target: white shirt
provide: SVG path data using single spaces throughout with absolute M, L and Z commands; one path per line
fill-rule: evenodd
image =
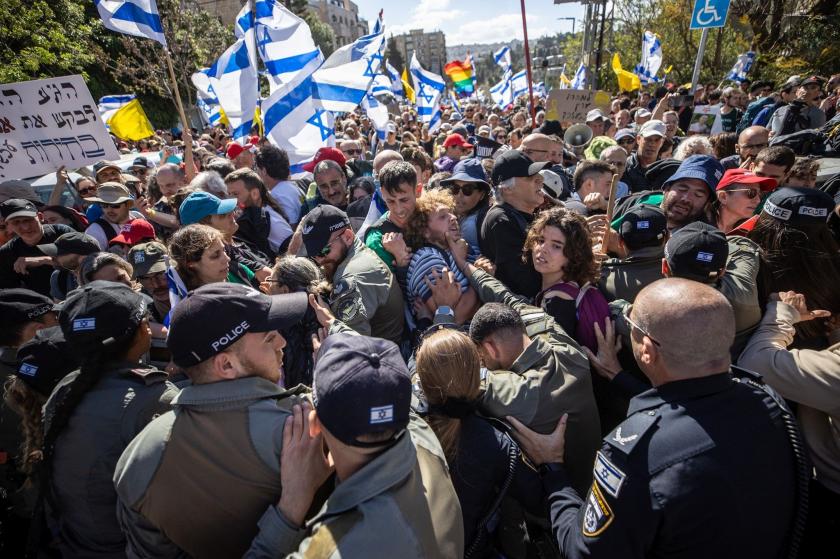
M 104 251 L 108 251 L 109 243 L 107 235 L 100 224 L 95 221 L 86 228 L 84 233 L 96 239 L 103 252 Z M 125 224 L 121 225 L 115 224 L 107 220 L 103 214 L 100 218 L 107 222 L 113 229 L 116 234 L 119 234 Z M 133 210 L 129 212 L 129 218 L 127 222 L 134 219 L 143 219 L 143 215 Z
M 292 224 L 297 224 L 300 219 L 300 215 L 303 198 L 300 190 L 293 181 L 279 181 L 270 191 L 271 195 L 281 206 Z
M 272 208 L 267 206 L 266 209 L 270 219 L 270 229 L 268 241 L 273 251 L 278 252 L 283 243 L 293 234 L 293 230 L 288 222 Z

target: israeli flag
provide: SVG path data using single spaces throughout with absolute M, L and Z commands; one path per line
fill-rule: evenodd
M 402 84 L 400 73 L 388 62 L 386 61 L 385 67 L 391 82 L 391 91 L 399 101 L 404 98 L 404 90 Z
M 524 68 L 523 70 L 514 75 L 511 79 L 511 86 L 513 90 L 513 99 L 515 100 L 521 95 L 528 93 L 528 83 L 527 72 Z
M 511 68 L 511 54 L 509 46 L 502 46 L 498 51 L 494 52 L 493 56 L 496 63 L 498 65 L 505 71 Z
M 453 108 L 457 110 L 459 113 L 463 113 L 463 111 L 460 102 L 455 94 L 453 90 L 449 90 L 448 94 L 449 100 Z
M 97 9 L 105 27 L 113 31 L 139 37 L 148 38 L 158 42 L 166 49 L 167 44 L 155 0 L 95 0 Z
M 254 30 L 258 53 L 264 64 L 268 75 L 271 93 L 281 85 L 292 82 L 300 72 L 306 76 L 317 69 L 324 61 L 321 51 L 315 44 L 308 26 L 306 22 L 284 7 L 282 3 L 275 0 L 257 0 L 255 5 L 257 17 Z M 243 33 L 247 32 L 247 28 L 243 24 Z M 248 8 L 247 3 L 243 10 Z M 239 17 L 237 22 L 243 19 Z M 250 12 L 246 15 L 251 16 Z
M 416 99 L 417 111 L 421 121 L 428 124 L 430 132 L 434 132 L 441 125 L 441 113 L 439 103 L 440 98 L 445 88 L 445 82 L 441 76 L 423 68 L 416 57 L 416 53 L 412 53 L 410 68 L 412 79 L 416 87 Z
M 386 97 L 393 94 L 392 89 L 392 82 L 388 77 L 382 74 L 377 74 L 371 84 L 369 93 L 375 96 L 384 96 Z
M 221 108 L 217 97 L 210 83 L 210 79 L 207 73 L 209 68 L 194 73 L 191 77 L 191 81 L 197 90 L 196 104 L 204 115 L 208 123 L 212 126 L 219 124 L 221 119 Z
M 570 87 L 572 89 L 585 89 L 587 81 L 586 76 L 586 69 L 583 63 L 581 63 L 578 68 Z
M 375 153 L 376 141 L 383 141 L 386 137 L 386 131 L 389 118 L 387 107 L 377 99 L 373 92 L 368 92 L 362 100 L 361 106 L 364 111 L 373 124 L 376 131 L 376 140 L 371 147 L 371 151 Z
M 312 76 L 313 94 L 324 109 L 335 112 L 351 112 L 360 104 L 377 74 L 383 60 L 382 51 L 385 39 L 382 24 L 376 26 L 380 31 L 359 38 L 354 42 L 335 51 Z
M 332 113 L 322 107 L 320 102 L 314 97 L 315 86 L 313 82 L 313 75 L 308 75 L 299 80 L 278 87 L 262 104 L 265 134 L 271 143 L 287 152 L 290 162 L 292 175 L 300 175 L 305 172 L 301 166 L 313 159 L 318 149 L 322 146 L 335 146 L 334 121 Z
M 660 82 L 656 75 L 662 63 L 662 47 L 661 42 L 655 34 L 649 31 L 645 31 L 643 38 L 642 53 L 641 62 L 635 67 L 634 71 L 639 77 L 642 85 Z
M 104 96 L 99 99 L 98 108 L 102 122 L 106 123 L 106 128 L 108 120 L 123 106 L 136 98 L 136 94 L 125 94 L 121 95 L 114 95 Z
M 513 96 L 512 75 L 512 70 L 508 69 L 499 83 L 490 88 L 490 94 L 492 99 L 498 107 L 503 109 L 512 104 L 514 100 Z
M 534 85 L 534 94 L 544 98 L 548 95 L 548 91 L 545 82 L 539 82 Z
M 747 74 L 750 70 L 755 60 L 755 52 L 749 51 L 739 55 L 737 61 L 727 75 L 725 79 L 738 82 L 744 82 L 747 78 Z
M 170 310 L 164 320 L 164 326 L 169 326 L 171 315 L 177 304 L 187 296 L 188 291 L 185 284 L 175 268 L 171 266 L 171 262 L 169 256 L 164 256 L 164 260 L 166 268 L 166 275 L 168 287 L 170 304 Z
M 225 51 L 207 72 L 210 84 L 231 126 L 233 139 L 241 144 L 245 143 L 254 124 L 254 117 L 259 101 L 257 66 L 255 56 L 250 47 L 249 35 L 254 30 L 250 30 Z

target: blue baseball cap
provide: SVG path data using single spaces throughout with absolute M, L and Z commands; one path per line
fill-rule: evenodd
M 684 160 L 680 165 L 677 170 L 663 185 L 663 190 L 674 182 L 681 179 L 697 179 L 703 181 L 709 188 L 712 194 L 714 194 L 718 183 L 723 176 L 724 170 L 722 166 L 718 160 L 711 156 L 705 155 L 693 155 Z
M 182 225 L 188 225 L 197 223 L 205 217 L 212 215 L 223 215 L 231 212 L 237 207 L 237 200 L 233 199 L 227 199 L 223 200 L 210 193 L 202 191 L 198 191 L 190 194 L 182 203 L 179 209 L 180 221 Z
M 445 187 L 450 185 L 457 181 L 481 183 L 489 190 L 490 187 L 487 181 L 485 170 L 479 159 L 475 158 L 468 158 L 459 161 L 454 167 L 452 172 L 452 176 L 444 180 L 440 181 L 440 185 Z

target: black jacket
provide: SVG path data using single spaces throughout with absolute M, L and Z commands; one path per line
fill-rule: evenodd
M 51 292 L 50 279 L 54 268 L 49 265 L 34 267 L 29 269 L 27 275 L 22 275 L 15 272 L 13 267 L 16 260 L 20 257 L 41 257 L 46 256 L 35 246 L 29 246 L 21 238 L 16 237 L 0 247 L 0 289 L 11 288 L 26 288 L 37 292 L 49 297 Z M 37 244 L 48 244 L 54 242 L 59 236 L 74 231 L 69 226 L 61 224 L 52 225 L 47 224 L 43 226 L 43 236 Z
M 488 211 L 481 226 L 479 238 L 481 254 L 491 260 L 497 267 L 496 278 L 508 287 L 513 293 L 532 298 L 539 292 L 541 285 L 541 276 L 531 265 L 522 261 L 522 252 L 528 229 L 535 216 L 520 211 L 507 204 L 492 206 Z

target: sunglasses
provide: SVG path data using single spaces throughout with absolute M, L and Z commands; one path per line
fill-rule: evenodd
M 340 239 L 340 236 L 337 236 L 326 244 L 316 256 L 322 257 L 326 257 L 331 252 L 332 248 L 331 248 L 333 243 Z
M 640 332 L 646 337 L 650 339 L 657 347 L 661 347 L 661 343 L 651 336 L 649 332 L 644 329 L 631 319 L 630 320 L 629 315 L 625 315 L 624 317 L 627 322 L 634 328 L 635 328 Z
M 125 203 L 110 204 L 106 203 L 102 203 L 99 205 L 104 208 L 117 209 L 121 208 L 124 204 Z
M 758 189 L 754 189 L 738 189 L 728 190 L 727 192 L 733 193 L 736 192 L 745 192 L 748 199 L 754 199 L 760 195 L 760 191 Z
M 96 189 L 94 188 L 89 188 L 87 189 L 83 189 L 78 191 L 79 193 L 82 197 L 86 197 L 90 195 L 95 195 Z
M 629 145 L 635 143 L 635 139 L 631 138 L 623 138 L 617 142 L 619 143 L 617 144 L 622 145 L 624 144 Z
M 465 196 L 470 196 L 476 192 L 480 188 L 475 185 L 471 184 L 464 185 L 450 184 L 448 188 L 453 195 L 457 195 L 461 193 Z

